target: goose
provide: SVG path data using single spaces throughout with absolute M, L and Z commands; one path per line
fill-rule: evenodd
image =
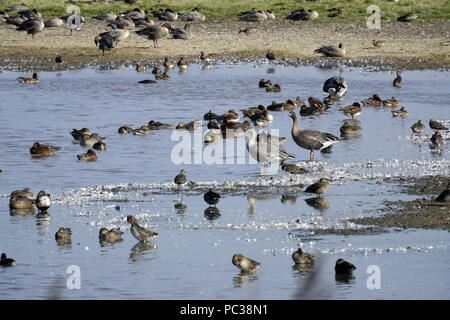
M 314 159 L 314 150 L 320 150 L 340 141 L 339 138 L 331 134 L 318 131 L 314 130 L 298 130 L 298 121 L 295 113 L 291 111 L 289 115 L 293 120 L 293 125 L 291 130 L 291 134 L 293 139 L 296 144 L 302 148 L 310 150 L 310 160 L 313 161 Z
M 434 145 L 438 145 L 442 143 L 443 142 L 443 138 L 439 131 L 434 131 L 436 132 L 432 135 L 431 140 L 431 141 Z
M 49 19 L 44 22 L 44 25 L 46 28 L 55 27 L 55 28 L 64 26 L 64 21 L 62 19 L 55 17 Z
M 317 12 L 310 9 L 309 10 L 299 9 L 301 10 L 296 10 L 292 11 L 287 15 L 285 19 L 287 19 L 297 21 L 306 21 L 313 20 L 319 17 Z
M 341 258 L 337 260 L 335 266 L 335 273 L 338 275 L 350 275 L 356 268 L 354 265 L 348 262 Z
M 430 119 L 429 121 L 429 125 L 431 129 L 438 130 L 449 130 L 449 129 L 439 122 L 433 119 Z
M 83 160 L 91 162 L 93 162 L 97 161 L 97 157 L 96 152 L 91 149 L 90 148 L 87 152 L 87 153 L 77 155 L 78 160 Z
M 148 17 L 144 17 L 146 18 L 134 20 L 135 26 L 138 27 L 147 27 L 155 25 L 155 22 L 151 19 Z
M 161 25 L 156 25 L 150 26 L 146 28 L 135 32 L 138 35 L 146 38 L 153 41 L 154 45 L 154 48 L 159 48 L 158 41 L 160 39 L 164 38 L 168 36 L 171 29 L 172 29 L 170 24 L 166 22 L 167 23 L 165 23 Z
M 50 156 L 55 155 L 55 153 L 59 150 L 61 150 L 61 147 L 54 146 L 48 145 L 41 145 L 37 140 L 32 146 L 30 149 L 30 153 L 33 155 L 38 156 Z
M 188 40 L 192 38 L 192 34 L 190 30 L 190 26 L 192 26 L 188 23 L 184 26 L 183 30 L 182 28 L 172 28 L 170 31 L 171 34 L 174 39 L 179 39 Z
M 435 201 L 440 202 L 450 202 L 450 183 L 447 184 L 447 189 L 443 190 L 440 194 L 435 200 Z
M 272 10 L 266 10 L 265 13 L 266 15 L 268 20 L 274 20 L 276 19 L 275 15 Z
M 184 13 L 178 18 L 183 21 L 205 21 L 205 16 L 197 7 L 192 10 L 192 11 Z
M 108 35 L 112 37 L 112 39 L 115 43 L 117 45 L 118 43 L 127 39 L 130 33 L 126 26 L 122 28 L 113 30 L 101 33 L 97 36 L 94 39 L 95 45 L 99 45 L 101 38 L 103 38 Z
M 112 21 L 116 20 L 117 16 L 115 13 L 111 12 L 107 13 L 105 13 L 91 17 L 94 19 L 99 20 L 103 20 Z
M 256 130 L 254 128 L 250 128 L 249 131 L 251 134 L 250 138 L 247 143 L 247 149 L 250 155 L 256 160 L 263 163 L 266 169 L 268 163 L 279 162 L 283 160 L 290 158 L 295 158 L 295 156 L 287 152 L 279 141 L 278 139 L 274 139 L 270 137 L 265 134 L 256 134 Z
M 19 27 L 25 20 L 23 19 L 19 16 L 13 16 L 6 18 L 6 24 L 11 24 L 16 26 Z
M 178 13 L 169 8 L 168 7 L 165 11 L 161 10 L 155 11 L 152 12 L 155 17 L 162 21 L 174 21 L 178 20 Z
M 391 112 L 393 117 L 408 117 L 409 115 L 409 114 L 405 108 L 406 107 L 401 107 L 400 110 L 392 110 Z
M 127 220 L 131 225 L 131 230 L 130 228 L 131 233 L 135 238 L 141 242 L 148 242 L 154 239 L 158 234 L 159 233 L 153 232 L 143 227 L 139 226 L 139 225 L 136 219 L 133 215 L 129 215 L 127 216 Z
M 326 178 L 322 178 L 316 182 L 305 189 L 305 192 L 317 194 L 318 197 L 321 197 L 319 196 L 329 190 L 330 185 Z
M 327 93 L 332 97 L 340 98 L 344 96 L 347 92 L 347 88 L 348 88 L 346 80 L 342 77 L 338 76 L 334 76 L 326 80 L 323 86 L 323 91 Z
M 126 18 L 128 18 L 134 21 L 135 20 L 144 19 L 146 14 L 147 13 L 143 10 L 138 8 L 134 8 L 134 9 L 119 13 L 119 17 Z
M 36 10 L 38 9 L 34 9 L 32 10 L 27 10 L 19 11 L 18 14 L 22 19 L 26 20 L 26 19 L 30 20 L 35 19 L 42 19 L 42 15 Z
M 260 22 L 267 20 L 267 16 L 265 12 L 259 10 L 255 10 L 251 12 L 250 12 L 246 15 L 245 16 L 240 18 L 239 20 L 241 21 Z
M 361 106 L 358 102 L 354 102 L 352 105 L 344 107 L 340 109 L 338 109 L 344 113 L 344 115 L 351 116 L 353 120 L 354 116 L 357 116 L 361 114 Z
M 21 23 L 17 28 L 18 31 L 27 31 L 27 34 L 31 34 L 32 35 L 32 39 L 34 39 L 36 33 L 40 32 L 45 28 L 44 23 L 42 20 L 38 19 L 32 19 L 30 20 L 26 20 Z
M 22 4 L 12 6 L 7 8 L 6 11 L 9 12 L 16 12 L 26 10 L 28 10 L 28 6 L 26 4 L 22 3 Z
M 123 232 L 119 230 L 116 230 L 112 229 L 108 230 L 107 228 L 101 228 L 99 232 L 99 241 L 102 242 L 113 243 L 118 242 L 123 240 L 122 237 Z
M 117 47 L 117 43 L 114 39 L 112 35 L 108 34 L 103 35 L 105 36 L 97 36 L 95 40 L 96 44 L 98 43 L 98 46 L 101 51 L 102 49 L 102 56 L 104 56 L 105 52 L 106 51 L 111 50 Z
M 311 254 L 305 252 L 304 253 L 300 247 L 297 251 L 293 252 L 292 257 L 292 258 L 296 265 L 297 264 L 313 264 L 315 256 Z
M 219 202 L 221 197 L 220 194 L 219 194 L 215 192 L 211 189 L 209 189 L 209 191 L 204 194 L 204 201 L 210 205 L 214 205 L 214 206 Z
M 415 133 L 420 133 L 424 131 L 425 130 L 425 126 L 424 125 L 421 121 L 420 119 L 418 122 L 413 124 L 411 127 L 411 128 L 414 134 Z
M 51 201 L 50 194 L 42 190 L 38 193 L 38 194 L 35 200 L 35 204 L 38 209 L 41 213 L 47 213 L 49 208 L 51 205 Z
M 393 81 L 393 86 L 397 88 L 401 88 L 402 82 L 401 72 L 399 71 L 397 71 L 396 75 L 397 75 L 395 79 Z
M 33 73 L 32 77 L 31 78 L 23 77 L 18 77 L 17 80 L 22 83 L 39 83 L 39 78 L 37 73 Z
M 315 50 L 316 53 L 320 53 L 327 57 L 344 57 L 346 52 L 343 44 L 341 43 L 339 43 L 338 47 L 337 47 L 333 45 L 327 46 L 323 46 Z
M 120 29 L 130 29 L 135 28 L 135 23 L 129 18 L 119 18 L 114 21 L 110 23 L 107 25 L 115 30 Z
M 232 263 L 243 272 L 246 273 L 252 273 L 256 271 L 260 266 L 261 264 L 258 262 L 253 260 L 246 257 L 241 254 L 234 254 L 232 258 Z

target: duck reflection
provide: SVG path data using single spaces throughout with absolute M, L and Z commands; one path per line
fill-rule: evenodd
M 355 277 L 353 274 L 335 274 L 335 280 L 337 285 L 342 284 L 352 284 L 356 282 L 354 281 Z
M 43 213 L 41 212 L 36 215 L 36 225 L 41 226 L 45 225 L 49 225 L 51 220 L 51 216 L 47 213 Z
M 273 67 L 269 67 L 266 72 L 270 74 L 271 73 L 275 73 L 276 69 Z
M 305 202 L 310 206 L 322 212 L 325 211 L 330 208 L 330 204 L 328 200 L 326 198 L 320 197 L 315 197 L 311 198 L 305 199 Z
M 133 246 L 131 250 L 130 259 L 132 262 L 136 262 L 139 261 L 139 258 L 144 255 L 145 251 L 146 251 L 158 248 L 157 247 L 153 242 L 149 241 L 147 242 L 140 242 Z
M 290 204 L 295 204 L 298 197 L 298 194 L 292 194 L 284 193 L 281 198 L 281 203 L 286 204 L 288 202 L 292 203 Z
M 257 276 L 256 272 L 250 273 L 252 272 L 247 272 L 241 271 L 239 274 L 233 277 L 233 284 L 235 288 L 239 288 L 246 283 L 252 282 L 253 281 L 258 280 L 258 276 Z
M 176 203 L 175 203 L 174 207 L 177 213 L 179 214 L 183 214 L 185 213 L 187 208 L 187 204 L 185 202 L 181 201 Z
M 247 198 L 248 201 L 250 206 L 249 213 L 252 215 L 254 215 L 256 211 L 256 201 L 259 200 L 267 200 L 274 199 L 278 197 L 278 195 L 270 194 L 264 195 L 264 194 L 262 195 L 248 195 Z
M 35 213 L 35 210 L 33 209 L 10 209 L 10 216 L 22 216 L 31 215 Z
M 207 219 L 210 220 L 214 220 L 220 217 L 221 216 L 220 211 L 217 207 L 211 206 L 210 206 L 204 210 L 204 214 Z

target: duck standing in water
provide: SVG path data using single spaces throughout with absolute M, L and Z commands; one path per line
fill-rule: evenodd
M 397 76 L 393 81 L 393 86 L 397 88 L 401 88 L 402 84 L 402 79 L 400 71 L 397 71 Z
M 50 194 L 42 190 L 38 193 L 36 200 L 35 201 L 36 206 L 41 213 L 47 213 L 49 208 L 50 207 L 52 202 L 51 201 Z
M 119 230 L 116 230 L 112 229 L 108 230 L 107 228 L 101 228 L 99 232 L 99 238 L 100 242 L 104 242 L 113 243 L 118 242 L 123 240 L 121 236 L 122 236 L 123 232 Z
M 319 196 L 329 190 L 330 185 L 326 178 L 321 178 L 320 180 L 313 184 L 309 186 L 304 190 L 306 191 L 304 192 L 317 194 L 317 197 L 321 197 Z
M 411 128 L 414 134 L 415 133 L 420 133 L 424 131 L 425 130 L 425 126 L 424 125 L 421 121 L 420 119 L 418 122 L 413 124 L 411 127 Z
M 158 234 L 140 226 L 139 225 L 135 217 L 131 215 L 127 216 L 127 223 L 128 221 L 131 225 L 131 229 L 130 230 L 132 234 L 135 238 L 141 242 L 149 242 L 155 238 Z
M 232 259 L 232 263 L 243 272 L 246 273 L 251 273 L 255 272 L 260 265 L 260 263 L 246 257 L 241 254 L 235 254 Z
M 305 264 L 310 265 L 314 263 L 314 258 L 315 256 L 305 252 L 304 253 L 300 247 L 299 249 L 292 254 L 292 258 L 296 265 L 297 264 Z

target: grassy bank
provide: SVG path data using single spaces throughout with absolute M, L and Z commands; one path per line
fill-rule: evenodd
M 320 15 L 316 22 L 339 21 L 364 21 L 368 16 L 367 7 L 373 4 L 379 6 L 382 12 L 382 20 L 396 20 L 397 17 L 413 10 L 420 15 L 418 20 L 445 19 L 450 19 L 450 6 L 447 0 L 401 0 L 397 3 L 386 0 L 334 0 L 311 2 L 304 0 L 250 0 L 240 1 L 232 0 L 228 1 L 218 0 L 141 0 L 131 6 L 123 1 L 106 0 L 102 1 L 77 1 L 55 0 L 8 0 L 0 3 L 0 12 L 10 6 L 21 3 L 25 3 L 31 8 L 36 8 L 45 16 L 58 16 L 66 14 L 66 9 L 71 3 L 79 6 L 83 15 L 85 16 L 112 11 L 118 13 L 136 7 L 143 9 L 171 8 L 179 12 L 188 11 L 196 7 L 203 11 L 207 18 L 233 17 L 245 10 L 255 8 L 263 10 L 272 9 L 278 17 L 284 17 L 286 13 L 292 10 L 303 8 L 316 10 Z M 339 7 L 343 9 L 345 16 L 334 18 L 328 18 L 327 8 Z

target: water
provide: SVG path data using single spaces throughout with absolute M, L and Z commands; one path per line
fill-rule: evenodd
M 112 70 L 89 69 L 41 73 L 39 85 L 22 85 L 14 79 L 22 74 L 7 71 L 0 74 L 1 149 L 0 170 L 0 250 L 17 260 L 17 268 L 0 268 L 1 299 L 42 299 L 48 297 L 69 278 L 66 267 L 77 264 L 81 271 L 81 290 L 57 290 L 62 299 L 126 298 L 131 299 L 293 299 L 307 281 L 311 271 L 292 269 L 291 253 L 300 245 L 307 251 L 320 256 L 319 289 L 310 293 L 311 297 L 345 299 L 412 299 L 449 298 L 448 255 L 448 231 L 411 230 L 359 236 L 315 235 L 313 229 L 358 228 L 347 219 L 376 215 L 384 200 L 407 200 L 416 198 L 399 192 L 395 184 L 384 182 L 386 178 L 450 175 L 449 134 L 444 132 L 445 145 L 438 149 L 430 147 L 431 130 L 427 127 L 425 134 L 413 136 L 410 126 L 420 119 L 426 124 L 431 117 L 450 125 L 448 74 L 440 71 L 405 71 L 403 89 L 392 88 L 393 73 L 367 71 L 355 68 L 321 69 L 310 67 L 276 67 L 275 73 L 267 73 L 269 66 L 260 64 L 214 65 L 209 70 L 193 63 L 185 73 L 171 72 L 171 80 L 151 85 L 137 85 L 138 80 L 154 78 L 152 74 L 136 73 L 132 67 Z M 309 152 L 298 147 L 290 137 L 291 120 L 285 112 L 273 112 L 275 120 L 266 129 L 279 129 L 278 135 L 287 137 L 286 149 L 297 156 L 295 162 L 310 171 L 307 175 L 292 176 L 280 171 L 274 174 L 261 174 L 261 165 L 248 163 L 248 155 L 230 157 L 231 164 L 174 164 L 170 154 L 179 141 L 172 139 L 172 130 L 153 131 L 146 137 L 118 134 L 117 129 L 125 123 L 137 128 L 152 119 L 173 124 L 200 119 L 210 109 L 220 114 L 231 108 L 240 109 L 302 96 L 326 97 L 321 89 L 324 81 L 337 73 L 346 78 L 350 90 L 345 98 L 323 115 L 299 118 L 301 128 L 317 129 L 337 135 L 345 117 L 338 109 L 379 92 L 382 99 L 395 96 L 411 115 L 407 119 L 392 118 L 389 108 L 364 108 L 358 119 L 362 128 L 360 136 L 334 145 L 332 154 L 326 155 L 316 152 L 316 163 L 308 162 Z M 54 202 L 49 211 L 51 219 L 45 222 L 33 216 L 9 216 L 8 196 L 11 191 L 27 186 L 36 194 L 41 189 L 49 191 Z M 75 156 L 88 150 L 73 141 L 69 131 L 87 127 L 105 137 L 108 150 L 97 152 L 99 158 L 96 163 L 79 162 Z M 332 182 L 325 196 L 331 208 L 320 211 L 310 206 L 303 200 L 311 198 L 298 184 L 307 185 L 324 176 Z M 154 242 L 157 248 L 143 247 L 131 235 L 125 217 L 134 214 L 141 224 L 159 233 Z M 256 275 L 242 277 L 230 258 L 237 252 L 262 262 Z M 356 265 L 355 278 L 348 283 L 335 282 L 333 269 L 335 261 L 341 257 Z M 35 140 L 63 147 L 54 158 L 32 159 L 28 151 Z M 123 242 L 102 247 L 97 240 L 100 227 L 119 227 L 125 232 Z M 218 205 L 220 216 L 207 216 L 203 193 L 211 186 L 224 195 Z M 369 265 L 378 265 L 381 271 L 381 289 L 369 290 L 366 285 Z M 60 226 L 72 227 L 72 245 L 58 246 L 53 236 Z M 183 168 L 193 185 L 178 193 L 172 179 Z M 268 93 L 256 86 L 261 77 L 281 84 L 282 93 Z M 202 152 L 189 150 L 187 154 L 194 160 Z M 187 208 L 179 210 L 174 206 L 182 199 Z M 237 138 L 234 143 L 244 145 L 244 138 Z

